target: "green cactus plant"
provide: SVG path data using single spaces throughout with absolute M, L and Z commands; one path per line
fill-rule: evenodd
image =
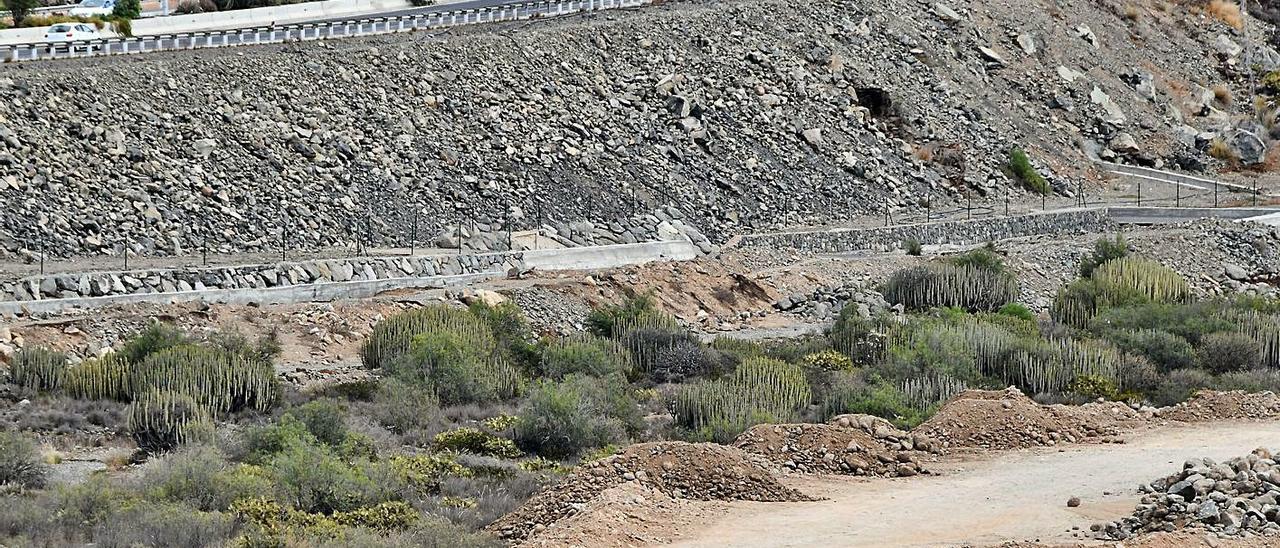
M 164 391 L 150 391 L 137 398 L 126 410 L 128 432 L 140 448 L 145 451 L 152 452 L 168 450 L 185 443 L 211 437 L 213 432 L 213 423 L 205 407 L 188 395 Z
M 51 391 L 59 389 L 62 385 L 66 376 L 68 359 L 65 354 L 41 347 L 35 347 L 24 349 L 16 353 L 9 367 L 9 376 L 12 383 L 19 386 L 40 391 Z
M 795 365 L 766 358 L 752 358 L 745 361 L 727 378 L 715 381 L 705 381 L 682 386 L 672 403 L 678 424 L 695 430 L 713 427 L 722 431 L 724 435 L 734 435 L 751 426 L 757 421 L 793 419 L 802 408 L 810 403 L 812 396 L 803 368 Z
M 435 305 L 404 312 L 383 320 L 376 325 L 361 350 L 362 363 L 365 368 L 372 369 L 385 368 L 409 354 L 414 337 L 419 335 L 444 332 L 456 335 L 479 352 L 490 355 L 495 351 L 496 341 L 491 329 L 485 321 L 468 310 L 441 305 Z
M 957 307 L 972 311 L 993 311 L 1017 299 L 1019 290 L 1016 278 L 1010 273 L 992 270 L 967 264 L 934 263 L 900 270 L 894 273 L 885 284 L 884 295 L 889 302 L 902 305 L 910 310 L 924 310 L 941 307 Z

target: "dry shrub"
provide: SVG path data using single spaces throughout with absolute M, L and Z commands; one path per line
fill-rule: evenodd
M 932 145 L 925 145 L 921 146 L 913 146 L 913 155 L 919 160 L 927 163 L 933 161 L 934 157 L 934 151 Z
M 1214 140 L 1210 145 L 1208 151 L 1209 155 L 1220 160 L 1233 163 L 1239 161 L 1238 155 L 1225 140 L 1220 138 Z
M 1133 22 L 1138 22 L 1141 17 L 1141 11 L 1135 4 L 1128 4 L 1123 9 L 1122 15 L 1124 19 Z
M 1204 8 L 1206 14 L 1221 21 L 1226 24 L 1238 30 L 1244 30 L 1244 19 L 1238 4 L 1225 0 L 1211 0 Z
M 1216 101 L 1224 106 L 1229 106 L 1233 100 L 1233 94 L 1229 87 L 1224 84 L 1220 84 L 1213 86 L 1212 90 Z

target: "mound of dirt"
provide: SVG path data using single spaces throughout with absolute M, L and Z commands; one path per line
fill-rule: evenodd
M 694 444 L 679 442 L 633 444 L 619 454 L 584 465 L 576 470 L 565 480 L 535 496 L 511 513 L 497 520 L 486 529 L 506 540 L 519 542 L 555 523 L 575 514 L 606 491 L 626 482 L 634 481 L 676 499 L 717 500 L 745 500 L 765 502 L 806 501 L 813 499 L 780 483 L 764 462 L 736 448 L 712 444 Z
M 738 437 L 733 445 L 749 453 L 757 454 L 788 469 L 806 473 L 830 473 L 863 476 L 912 476 L 927 472 L 919 461 L 915 452 L 887 448 L 881 441 L 858 429 L 819 424 L 763 424 L 751 428 Z
M 1186 422 L 1209 422 L 1223 420 L 1256 419 L 1268 419 L 1280 416 L 1280 397 L 1269 391 L 1257 393 L 1249 393 L 1241 391 L 1205 391 L 1199 392 L 1186 402 L 1158 410 L 1157 416 L 1164 419 Z
M 1100 438 L 1104 441 L 1120 441 L 1115 436 L 1132 426 L 1144 421 L 1143 416 L 1122 403 L 1093 403 L 1080 406 L 1052 405 L 1048 406 L 1037 404 L 1014 387 L 1001 391 L 968 390 L 956 396 L 942 407 L 935 415 L 911 432 L 935 439 L 945 447 L 1008 449 L 1055 445 L 1061 442 L 1073 443 L 1092 438 Z
M 619 547 L 667 544 L 673 541 L 673 530 L 690 520 L 697 512 L 692 501 L 673 498 L 659 490 L 632 481 L 621 484 L 605 491 L 584 506 L 581 511 L 539 531 L 537 535 L 520 544 L 521 548 L 560 548 L 570 546 Z

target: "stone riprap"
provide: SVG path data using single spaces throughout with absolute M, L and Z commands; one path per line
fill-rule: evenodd
M 900 248 L 906 240 L 915 239 L 925 245 L 937 244 L 968 245 L 1024 236 L 1106 232 L 1115 228 L 1105 208 L 1067 210 L 1023 215 L 857 229 L 833 229 L 774 233 L 743 236 L 737 244 L 741 247 L 780 248 L 819 253 L 834 253 L 873 250 L 882 251 Z
M 1068 196 L 1091 171 L 1081 148 L 1146 164 L 1213 165 L 1202 149 L 1232 120 L 1214 100 L 1213 85 L 1241 81 L 1242 49 L 1215 45 L 1244 42 L 1239 32 L 1217 20 L 1181 10 L 1151 10 L 1132 21 L 1102 2 L 1065 0 L 1046 7 L 965 1 L 835 0 L 686 0 L 640 9 L 429 33 L 0 67 L 0 259 L 102 255 L 178 256 L 209 245 L 210 253 L 256 252 L 276 248 L 283 232 L 293 249 L 404 245 L 416 219 L 423 242 L 458 224 L 488 226 L 487 232 L 590 221 L 597 228 L 664 206 L 675 206 L 709 240 L 803 224 L 822 224 L 885 210 L 916 211 L 970 194 L 1031 199 L 1005 171 L 1011 147 L 1023 148 L 1057 191 Z M 1266 45 L 1254 44 L 1251 61 L 1269 71 L 1274 57 Z

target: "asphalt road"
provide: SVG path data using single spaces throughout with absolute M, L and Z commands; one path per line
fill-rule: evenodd
M 289 23 L 288 27 L 306 24 L 320 25 L 314 28 L 298 29 L 275 28 L 217 31 L 201 36 L 143 36 L 133 40 L 113 41 L 97 44 L 55 44 L 36 49 L 18 48 L 18 60 L 32 60 L 72 56 L 72 48 L 81 56 L 91 48 L 96 54 L 118 54 L 148 51 L 190 49 L 280 42 L 299 39 L 338 38 L 413 29 L 416 20 L 369 21 L 369 17 L 394 18 L 404 16 L 424 16 L 416 21 L 420 29 L 465 22 L 462 16 L 453 17 L 445 14 L 467 10 L 513 6 L 507 13 L 508 20 L 514 14 L 524 17 L 555 11 L 555 4 L 544 4 L 536 7 L 518 6 L 530 0 L 467 0 L 467 1 L 360 16 L 361 20 L 348 25 L 336 24 L 353 20 L 349 17 L 320 19 L 312 21 Z M 466 22 L 485 22 L 498 18 L 500 9 L 481 13 L 479 21 L 474 14 Z M 0 56 L 11 58 L 12 50 L 0 47 Z

